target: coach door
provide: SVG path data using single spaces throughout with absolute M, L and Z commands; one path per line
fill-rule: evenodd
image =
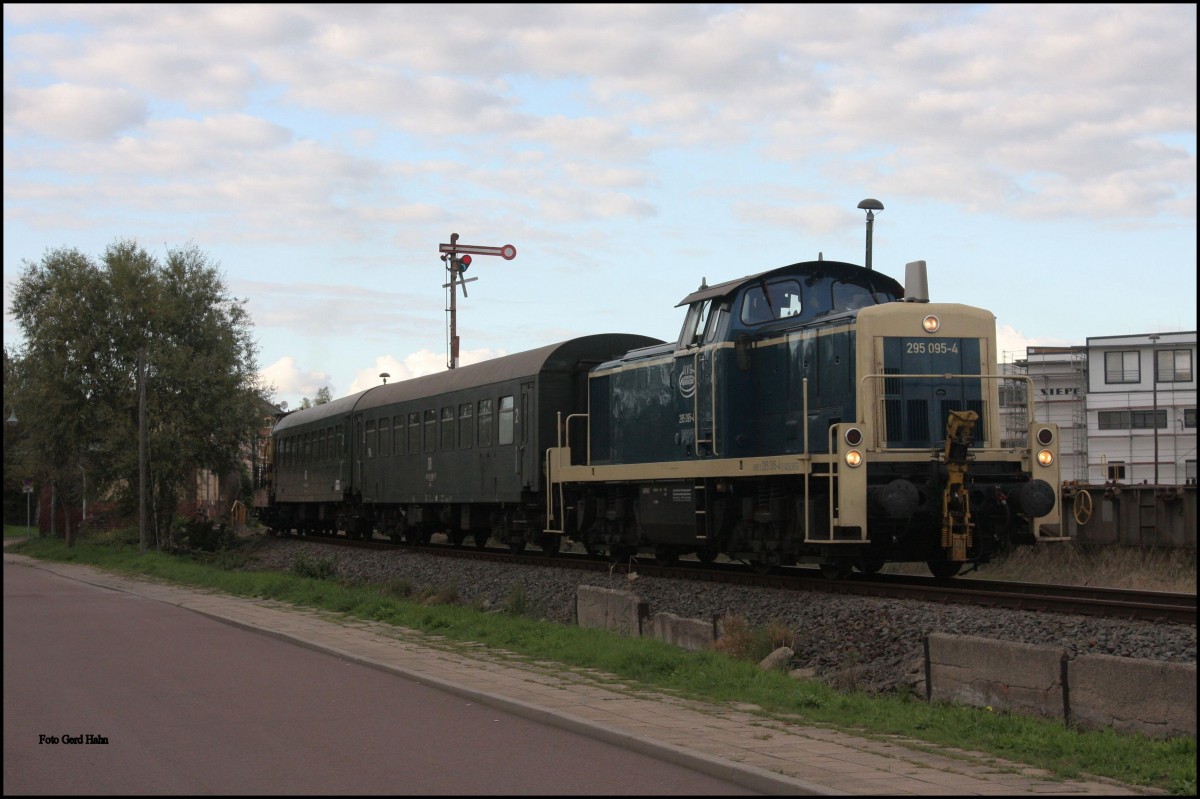
M 353 434 L 351 438 L 349 450 L 349 458 L 351 465 L 351 485 L 347 488 L 361 490 L 363 476 L 362 471 L 363 467 L 364 435 L 362 414 L 355 414 L 353 418 Z
M 537 481 L 538 473 L 537 469 L 538 459 L 536 440 L 536 430 L 534 430 L 534 383 L 522 383 L 520 391 L 520 404 L 517 410 L 516 455 L 518 477 L 520 485 L 525 488 L 532 487 Z

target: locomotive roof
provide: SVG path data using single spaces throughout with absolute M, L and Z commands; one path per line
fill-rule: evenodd
M 289 414 L 276 425 L 275 431 L 319 421 L 330 417 L 415 399 L 537 375 L 543 371 L 573 369 L 581 361 L 586 361 L 588 367 L 610 359 L 631 349 L 662 343 L 659 339 L 633 334 L 594 334 L 433 374 L 376 386 L 322 405 Z
M 884 274 L 845 262 L 819 260 L 819 261 L 800 262 L 717 284 L 712 286 L 703 286 L 680 301 L 676 307 L 688 305 L 698 301 L 731 295 L 744 285 L 778 274 L 797 274 L 812 278 L 822 278 L 848 280 L 870 287 L 872 291 L 886 291 L 902 298 L 904 294 L 903 288 L 898 282 Z

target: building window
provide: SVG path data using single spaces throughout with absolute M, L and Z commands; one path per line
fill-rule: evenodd
M 1107 465 L 1107 472 L 1106 481 L 1118 481 L 1126 479 L 1126 463 L 1119 461 L 1110 461 Z
M 1183 428 L 1196 428 L 1196 408 L 1185 408 L 1183 418 Z
M 1130 425 L 1131 429 L 1154 429 L 1152 428 L 1165 429 L 1167 426 L 1167 414 L 1166 410 L 1150 411 L 1130 411 Z
M 498 412 L 498 436 L 497 443 L 501 445 L 512 444 L 514 439 L 515 406 L 514 397 L 510 396 L 500 397 Z
M 1106 384 L 1125 383 L 1140 383 L 1140 368 L 1139 353 L 1135 351 L 1115 351 L 1105 353 L 1105 380 Z
M 1167 412 L 1164 408 L 1156 412 L 1150 410 L 1118 411 L 1098 411 L 1098 430 L 1134 430 L 1159 428 L 1164 430 L 1167 426 Z M 1154 420 L 1157 415 L 1157 425 L 1154 424 Z
M 1156 364 L 1156 381 L 1161 382 L 1192 382 L 1192 351 L 1187 349 L 1177 349 L 1175 350 L 1158 350 Z
M 1185 481 L 1190 484 L 1195 484 L 1197 480 L 1197 459 L 1185 459 Z

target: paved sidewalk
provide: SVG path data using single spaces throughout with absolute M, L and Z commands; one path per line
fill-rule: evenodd
M 770 794 L 1005 795 L 1130 795 L 1157 793 L 1105 781 L 1061 780 L 1044 771 L 979 753 L 945 748 L 897 738 L 867 739 L 819 727 L 767 719 L 752 712 L 753 708 L 713 705 L 632 690 L 597 672 L 565 671 L 558 664 L 532 662 L 496 649 L 453 642 L 416 631 L 260 599 L 250 599 L 110 574 L 88 566 L 45 562 L 5 552 L 4 560 L 42 569 L 70 579 L 166 602 L 204 615 L 429 684 L 476 701 L 649 754 Z

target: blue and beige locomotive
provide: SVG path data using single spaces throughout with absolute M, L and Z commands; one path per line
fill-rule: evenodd
M 1056 425 L 1023 420 L 1018 436 L 1001 429 L 1000 382 L 1015 379 L 998 373 L 995 317 L 979 307 L 928 302 L 924 262 L 908 264 L 905 287 L 880 272 L 846 263 L 817 259 L 698 289 L 683 299 L 684 324 L 673 343 L 630 334 L 594 335 L 368 390 L 285 416 L 274 427 L 272 483 L 255 497 L 260 515 L 274 530 L 329 531 L 421 542 L 442 531 L 453 543 L 494 541 L 520 552 L 529 543 L 555 553 L 568 541 L 581 543 L 589 553 L 620 559 L 643 555 L 666 564 L 690 554 L 707 563 L 721 555 L 766 569 L 815 562 L 829 576 L 876 571 L 887 561 L 925 561 L 936 576 L 951 576 L 1009 543 L 1060 537 L 1058 442 Z
M 872 573 L 888 561 L 924 561 L 936 576 L 954 576 L 966 563 L 983 561 L 1007 543 L 1060 537 L 1057 428 L 1028 419 L 1022 425 L 1021 440 L 1002 439 L 998 373 L 995 317 L 983 308 L 928 302 L 924 261 L 907 265 L 908 290 L 884 274 L 846 263 L 821 260 L 796 264 L 699 289 L 682 300 L 686 318 L 677 341 L 630 352 L 591 370 L 588 413 L 564 420 L 568 438 L 576 425 L 587 429 L 586 453 L 568 444 L 548 452 L 549 527 L 586 544 L 588 550 L 622 556 L 649 550 L 667 564 L 686 552 L 710 562 L 720 554 L 764 569 L 801 562 L 818 563 L 828 576 L 843 575 L 853 568 Z

